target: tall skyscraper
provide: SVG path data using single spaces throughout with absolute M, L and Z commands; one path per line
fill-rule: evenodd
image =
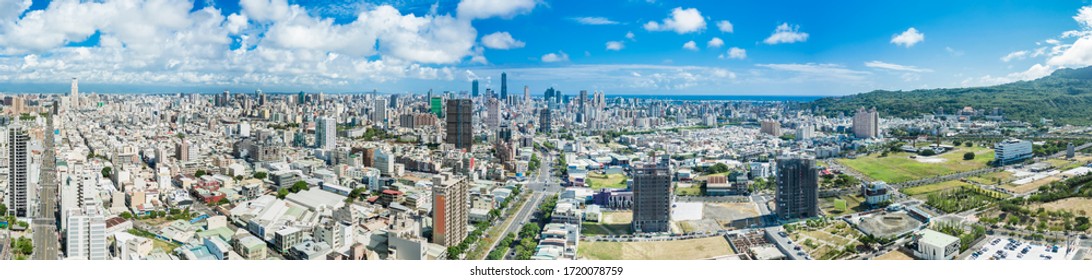
M 551 110 L 547 108 L 539 109 L 539 121 L 538 128 L 539 132 L 546 133 L 552 133 L 552 114 Z
M 780 219 L 789 220 L 813 217 L 818 215 L 818 170 L 814 159 L 809 157 L 782 156 L 777 159 L 777 165 L 776 213 Z
M 633 214 L 632 227 L 635 232 L 665 232 L 670 231 L 670 222 L 672 198 L 671 173 L 668 158 L 657 159 L 653 158 L 653 162 L 640 163 L 634 168 L 633 189 Z
M 505 103 L 508 99 L 507 84 L 507 76 L 505 72 L 501 72 L 501 87 L 500 100 L 505 101 Z
M 74 108 L 79 108 L 78 85 L 78 78 L 74 77 L 72 79 L 71 86 L 70 97 L 68 102 L 72 105 L 68 106 Z
M 17 217 L 29 217 L 28 190 L 28 186 L 27 175 L 28 171 L 27 144 L 29 137 L 26 131 L 21 128 L 10 127 L 8 137 L 8 167 L 9 165 L 7 204 L 8 210 L 8 214 Z
M 92 197 L 85 198 L 84 209 L 70 209 L 70 213 L 67 217 L 67 227 L 65 232 L 66 238 L 66 256 L 71 259 L 98 260 L 107 260 L 109 257 L 107 249 L 106 226 L 104 214 L 100 209 L 98 205 Z
M 854 136 L 862 139 L 880 137 L 878 112 L 874 108 L 867 110 L 863 107 L 858 109 L 853 117 L 853 128 Z
M 298 104 L 302 104 L 306 103 L 306 96 L 305 92 L 301 91 L 300 91 L 297 96 L 297 100 Z
M 523 95 L 524 101 L 523 99 L 524 104 L 529 104 L 531 100 L 529 86 L 524 85 L 524 91 Z
M 490 98 L 487 102 L 487 112 L 486 123 L 491 131 L 495 131 L 499 128 L 500 120 L 500 111 L 499 107 L 500 101 L 494 98 Z
M 328 150 L 334 150 L 336 147 L 336 123 L 335 119 L 327 117 L 321 117 L 316 120 L 315 135 L 316 148 Z
M 475 78 L 472 82 L 472 97 L 478 97 L 479 95 L 479 81 L 476 79 Z
M 432 243 L 439 244 L 448 247 L 454 246 L 462 242 L 467 235 L 469 193 L 468 195 L 469 183 L 467 177 L 445 172 L 433 177 L 432 219 L 433 223 Z
M 443 101 L 442 97 L 434 96 L 429 98 L 430 102 L 430 109 L 431 113 L 435 114 L 438 118 L 444 118 L 444 115 L 442 110 L 443 106 Z M 430 95 L 431 97 L 431 92 Z
M 455 145 L 455 149 L 463 149 L 468 152 L 472 150 L 472 139 L 473 135 L 472 128 L 472 100 L 468 99 L 449 99 L 446 105 L 446 143 Z
M 385 124 L 386 114 L 387 101 L 380 98 L 376 98 L 378 99 L 373 100 L 373 104 L 371 112 L 370 117 L 371 122 L 375 125 L 379 125 L 381 126 Z

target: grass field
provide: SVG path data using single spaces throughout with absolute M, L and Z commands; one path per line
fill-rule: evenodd
M 701 188 L 701 183 L 692 183 L 694 184 L 686 183 L 678 183 L 675 188 L 675 194 L 682 196 L 698 196 L 702 195 Z
M 627 177 L 623 174 L 612 174 L 608 175 L 600 173 L 588 173 L 587 178 L 587 185 L 592 189 L 612 188 L 613 189 L 625 188 Z
M 952 180 L 939 183 L 900 189 L 902 193 L 912 196 L 926 194 L 949 189 L 963 185 L 970 185 L 967 183 L 965 183 L 958 180 Z
M 914 260 L 913 257 L 899 250 L 893 250 L 885 254 L 874 258 L 874 260 Z
M 794 232 L 791 237 L 799 244 L 802 244 L 808 254 L 817 259 L 836 259 L 847 254 L 845 251 L 846 246 L 857 246 L 862 244 L 857 240 L 863 235 L 854 229 L 848 224 L 840 220 L 835 221 L 824 225 L 820 228 Z
M 593 260 L 694 260 L 734 254 L 725 238 L 720 236 L 706 238 L 674 241 L 626 242 L 581 242 L 578 248 L 578 257 Z
M 898 183 L 951 173 L 970 171 L 986 167 L 989 161 L 994 160 L 994 152 L 990 149 L 982 147 L 961 147 L 938 156 L 930 157 L 919 157 L 915 159 L 910 158 L 913 154 L 902 152 L 891 153 L 886 157 L 880 157 L 879 153 L 852 159 L 838 159 L 837 161 L 843 165 L 853 169 L 876 180 L 880 180 L 890 183 Z M 963 160 L 963 154 L 967 152 L 974 152 L 977 156 L 972 160 Z
M 1047 210 L 1054 211 L 1064 210 L 1082 216 L 1092 213 L 1092 198 L 1084 198 L 1076 197 L 1074 198 L 1068 198 L 1055 201 L 1049 203 L 1041 204 L 1041 206 Z
M 858 195 L 845 195 L 837 197 L 820 198 L 820 210 L 824 213 L 831 215 L 841 215 L 859 212 L 862 210 L 860 207 L 864 200 L 864 198 Z M 837 206 L 837 201 L 844 201 L 846 205 L 846 211 L 841 211 Z
M 968 177 L 967 180 L 986 185 L 1001 185 L 1012 181 L 1013 177 L 1013 173 L 1006 171 L 1000 171 L 998 172 L 990 173 L 977 176 Z
M 599 223 L 589 222 L 582 223 L 582 227 L 581 234 L 586 235 L 616 235 L 631 234 L 632 211 L 612 211 L 610 212 L 603 212 L 601 220 Z

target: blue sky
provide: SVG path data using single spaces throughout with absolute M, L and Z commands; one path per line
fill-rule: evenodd
M 62 92 L 71 77 L 80 77 L 82 91 L 113 92 L 273 91 L 386 92 L 466 91 L 475 77 L 487 86 L 499 87 L 499 72 L 508 72 L 510 91 L 520 92 L 525 84 L 537 95 L 550 85 L 570 94 L 582 90 L 602 90 L 610 94 L 702 94 L 841 95 L 880 89 L 900 90 L 991 85 L 1041 77 L 1059 68 L 1092 66 L 1092 9 L 1086 1 L 837 1 L 704 1 L 628 0 L 606 1 L 495 0 L 430 1 L 270 0 L 215 1 L 169 0 L 30 1 L 15 0 L 0 2 L 0 92 Z

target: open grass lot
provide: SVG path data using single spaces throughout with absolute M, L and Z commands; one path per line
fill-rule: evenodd
M 790 236 L 797 244 L 801 244 L 805 251 L 814 258 L 824 260 L 835 259 L 852 254 L 845 251 L 847 246 L 854 247 L 861 245 L 858 239 L 863 235 L 845 222 L 841 220 L 834 220 L 817 225 L 818 227 L 795 231 Z
M 907 254 L 899 250 L 893 250 L 885 254 L 874 258 L 874 260 L 914 260 L 913 256 Z
M 865 199 L 859 195 L 844 195 L 837 197 L 829 197 L 820 199 L 820 211 L 829 215 L 841 215 L 859 212 L 862 211 L 861 206 Z M 846 211 L 841 211 L 840 209 L 836 209 L 835 202 L 837 200 L 844 200 L 846 203 Z
M 976 186 L 961 186 L 947 190 L 928 194 L 926 201 L 928 205 L 948 213 L 955 213 L 986 206 L 994 203 L 999 200 L 1008 198 L 1009 195 L 994 191 L 983 189 Z
M 587 184 L 591 189 L 595 190 L 605 188 L 621 189 L 626 187 L 626 183 L 627 177 L 623 174 L 612 174 L 608 175 L 600 173 L 588 173 L 587 178 Z
M 936 192 L 945 190 L 960 186 L 967 185 L 971 185 L 957 180 L 952 180 L 939 183 L 905 188 L 901 189 L 900 191 L 907 195 L 914 196 Z
M 730 246 L 724 237 L 719 236 L 705 238 L 685 240 L 669 241 L 634 242 L 580 242 L 577 253 L 579 258 L 594 260 L 694 260 L 734 254 Z
M 702 195 L 701 188 L 701 183 L 678 183 L 675 188 L 676 195 L 683 196 L 698 196 Z
M 1000 171 L 998 172 L 990 173 L 977 176 L 968 177 L 967 180 L 977 183 L 987 185 L 1001 185 L 1009 182 L 1013 180 L 1013 173 L 1006 171 Z
M 1083 161 L 1054 158 L 1055 159 L 1049 159 L 1045 161 L 1051 164 L 1055 168 L 1059 170 L 1064 171 L 1078 167 L 1083 165 Z
M 883 157 L 878 153 L 853 159 L 838 159 L 837 161 L 847 167 L 851 168 L 876 180 L 880 180 L 890 183 L 898 183 L 946 174 L 969 171 L 986 167 L 989 161 L 994 160 L 994 152 L 990 149 L 982 147 L 962 147 L 934 157 L 919 157 L 915 159 L 910 158 L 913 154 L 902 152 L 891 153 L 887 157 Z M 963 154 L 967 152 L 974 152 L 977 156 L 972 160 L 963 160 Z
M 1075 197 L 1073 198 L 1067 198 L 1039 205 L 1047 210 L 1054 211 L 1064 210 L 1075 214 L 1086 213 L 1092 213 L 1092 198 Z
M 582 223 L 582 227 L 581 234 L 586 235 L 616 235 L 631 234 L 632 211 L 612 211 L 610 212 L 604 212 L 601 220 L 599 223 L 591 222 L 586 222 Z
M 1015 193 L 1021 194 L 1037 190 L 1042 186 L 1043 186 L 1062 179 L 1058 176 L 1052 176 L 1044 178 L 1021 185 L 1010 184 L 1006 184 L 1000 187 L 1009 190 Z

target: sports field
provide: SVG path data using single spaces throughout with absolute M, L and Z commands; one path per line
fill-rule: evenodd
M 960 147 L 953 150 L 937 156 L 925 157 L 903 152 L 892 153 L 885 157 L 878 153 L 853 159 L 838 159 L 838 163 L 855 170 L 875 180 L 880 180 L 890 183 L 898 183 L 952 173 L 969 171 L 987 167 L 989 161 L 994 160 L 994 153 L 992 149 L 981 147 Z M 977 156 L 972 160 L 962 160 L 965 152 L 974 152 Z

